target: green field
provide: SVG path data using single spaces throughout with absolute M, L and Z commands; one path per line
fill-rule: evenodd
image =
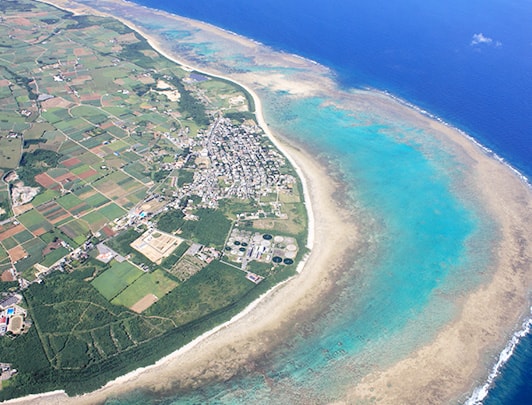
M 119 263 L 115 261 L 111 261 L 111 267 L 95 279 L 91 283 L 106 299 L 111 300 L 127 287 L 144 274 L 142 271 L 130 263 L 126 261 Z
M 39 264 L 41 264 L 47 267 L 51 266 L 53 264 L 66 255 L 70 251 L 62 246 L 54 250 L 45 256 L 43 261 Z
M 76 247 L 83 243 L 86 239 L 88 235 L 89 231 L 87 224 L 83 221 L 75 219 L 67 223 L 60 226 L 61 231 L 74 241 L 75 241 L 77 245 Z
M 67 210 L 69 210 L 83 203 L 77 196 L 72 193 L 69 193 L 57 199 L 57 201 L 61 206 Z
M 19 216 L 18 215 L 18 220 L 27 228 L 31 231 L 35 231 L 41 227 L 47 230 L 47 231 L 52 229 L 52 225 L 44 218 L 44 216 L 34 209 L 29 211 Z
M 110 201 L 100 193 L 97 193 L 85 199 L 85 203 L 90 206 L 96 208 L 101 206 Z
M 43 136 L 46 131 L 52 131 L 55 129 L 53 126 L 48 123 L 34 123 L 30 129 L 24 132 L 24 139 L 27 140 L 32 140 L 39 139 Z
M 17 234 L 13 235 L 13 238 L 20 244 L 24 243 L 34 238 L 34 237 L 29 231 L 25 230 L 22 231 Z
M 110 220 L 113 220 L 119 217 L 120 217 L 126 213 L 123 209 L 116 204 L 115 203 L 111 203 L 99 209 L 98 212 L 106 217 Z
M 153 294 L 159 298 L 161 298 L 176 287 L 178 283 L 172 280 L 161 270 L 156 270 L 153 272 L 144 274 L 136 280 L 111 301 L 114 305 L 121 305 L 126 307 L 130 307 L 148 294 Z
M 94 232 L 95 232 L 105 225 L 110 220 L 102 214 L 96 211 L 93 211 L 86 215 L 81 218 L 81 219 L 87 223 L 90 229 Z
M 45 191 L 39 194 L 32 200 L 32 204 L 36 207 L 43 203 L 47 202 L 60 195 L 61 194 L 57 191 L 49 189 L 46 189 Z
M 13 169 L 18 166 L 22 150 L 22 138 L 18 137 L 16 138 L 12 138 L 0 137 L 0 168 Z

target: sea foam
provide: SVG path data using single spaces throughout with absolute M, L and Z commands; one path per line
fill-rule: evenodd
M 486 381 L 483 385 L 476 388 L 470 398 L 465 403 L 465 405 L 477 405 L 482 404 L 500 373 L 502 368 L 512 356 L 521 339 L 530 333 L 532 329 L 532 317 L 529 317 L 522 325 L 521 329 L 515 332 L 504 349 L 500 354 L 498 360 L 494 365 Z M 532 306 L 530 309 L 532 315 Z

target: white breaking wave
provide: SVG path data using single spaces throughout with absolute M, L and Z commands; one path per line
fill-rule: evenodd
M 501 368 L 512 356 L 516 347 L 519 343 L 521 339 L 531 332 L 532 328 L 532 318 L 528 318 L 523 324 L 522 327 L 519 331 L 515 332 L 510 340 L 499 356 L 498 360 L 493 367 L 485 383 L 474 390 L 471 396 L 465 403 L 465 405 L 479 405 L 483 403 L 482 401 L 486 398 L 493 383 L 499 374 Z M 532 306 L 530 309 L 532 314 Z

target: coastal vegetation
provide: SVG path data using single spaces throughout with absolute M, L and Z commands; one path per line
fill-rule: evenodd
M 32 0 L 8 1 L 1 3 L 0 45 L 4 51 L 0 73 L 0 162 L 2 181 L 0 185 L 0 259 L 1 293 L 16 301 L 25 314 L 25 329 L 17 334 L 0 332 L 0 362 L 10 363 L 17 373 L 2 383 L 1 400 L 60 388 L 72 395 L 96 389 L 111 379 L 160 359 L 213 327 L 228 320 L 276 284 L 294 275 L 297 264 L 306 253 L 307 220 L 300 180 L 291 165 L 256 124 L 254 99 L 240 86 L 226 80 L 186 70 L 154 51 L 142 36 L 112 18 L 77 16 Z

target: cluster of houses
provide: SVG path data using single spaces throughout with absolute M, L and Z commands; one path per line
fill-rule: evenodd
M 280 168 L 286 164 L 286 159 L 272 147 L 264 144 L 264 136 L 258 127 L 253 125 L 234 125 L 229 119 L 220 117 L 207 133 L 199 134 L 197 138 L 199 150 L 192 153 L 196 167 L 193 182 L 184 186 L 180 193 L 184 195 L 197 195 L 201 197 L 204 206 L 216 208 L 219 200 L 225 198 L 258 199 L 263 195 L 275 192 L 280 188 L 291 189 L 296 182 L 295 176 L 282 174 Z

